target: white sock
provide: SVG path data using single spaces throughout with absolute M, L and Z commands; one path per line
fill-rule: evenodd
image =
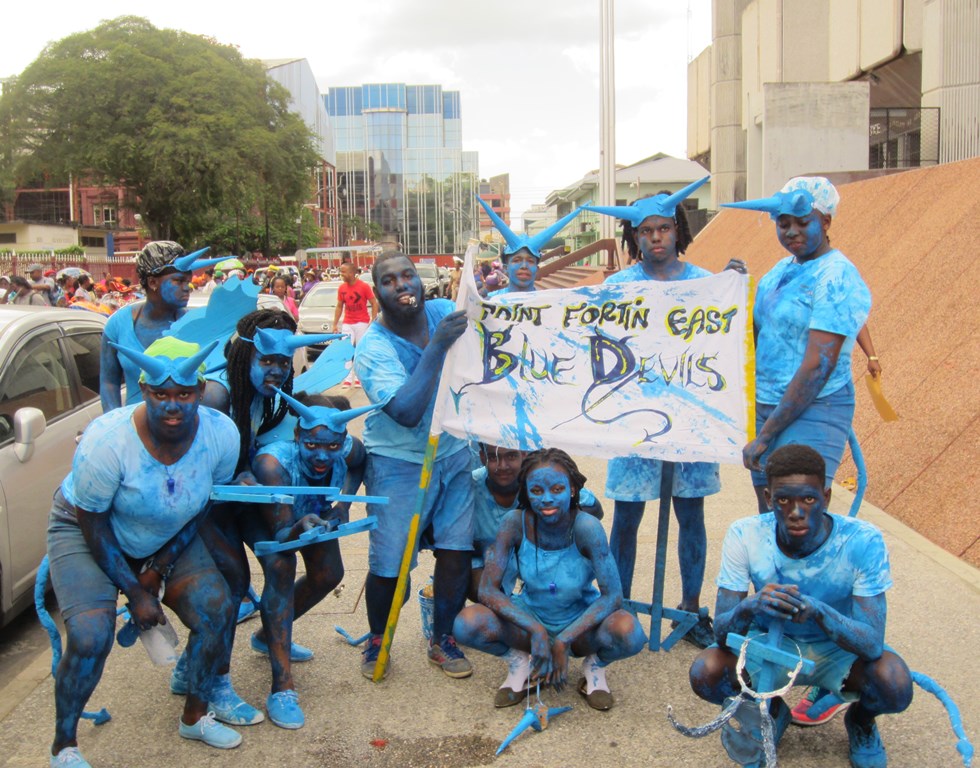
M 609 691 L 605 675 L 605 667 L 595 654 L 591 654 L 583 659 L 583 672 L 586 682 L 586 693 L 589 694 L 596 690 Z
M 530 671 L 530 654 L 526 652 L 516 649 L 510 649 L 500 657 L 506 661 L 508 665 L 508 673 L 507 677 L 500 688 L 509 688 L 514 691 L 522 691 L 526 686 Z

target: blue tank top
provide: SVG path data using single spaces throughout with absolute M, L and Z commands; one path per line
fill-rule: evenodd
M 541 549 L 529 541 L 526 535 L 526 514 L 522 514 L 522 540 L 517 553 L 518 572 L 525 585 L 518 601 L 539 620 L 551 634 L 556 634 L 578 618 L 601 594 L 594 584 L 595 574 L 591 561 L 579 552 L 573 535 L 569 546 L 558 550 Z

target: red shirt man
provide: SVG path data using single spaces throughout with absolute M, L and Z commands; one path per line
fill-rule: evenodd
M 366 330 L 372 318 L 378 316 L 378 304 L 373 291 L 367 284 L 357 278 L 357 268 L 352 263 L 345 263 L 339 268 L 343 282 L 338 289 L 338 300 L 334 320 L 334 330 L 349 335 L 355 347 Z M 352 369 L 341 386 L 346 389 L 352 386 L 360 387 L 360 383 L 355 377 Z M 368 311 L 369 305 L 371 309 L 370 315 Z

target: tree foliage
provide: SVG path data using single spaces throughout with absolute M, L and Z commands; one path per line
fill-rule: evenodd
M 260 62 L 243 59 L 237 49 L 200 36 L 156 27 L 140 17 L 121 17 L 49 45 L 34 62 L 7 87 L 0 103 L 0 131 L 6 132 L 2 146 L 14 147 L 14 172 L 19 184 L 42 181 L 64 183 L 70 174 L 113 185 L 122 184 L 129 192 L 128 205 L 141 215 L 153 235 L 192 244 L 214 220 L 263 211 L 267 200 L 274 200 L 277 207 L 295 210 L 309 197 L 310 171 L 318 160 L 310 133 L 302 118 L 289 111 L 289 92 L 268 77 Z

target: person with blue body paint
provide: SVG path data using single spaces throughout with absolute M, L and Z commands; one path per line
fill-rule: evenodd
M 646 280 L 675 281 L 703 278 L 712 273 L 679 259 L 693 239 L 681 202 L 709 179 L 705 177 L 674 193 L 665 192 L 635 201 L 631 206 L 585 206 L 589 210 L 623 218 L 623 242 L 635 263 L 610 277 L 604 282 L 614 284 Z M 704 497 L 720 492 L 719 464 L 707 462 L 679 462 L 674 464 L 672 503 L 679 530 L 677 544 L 682 586 L 681 609 L 699 614 L 707 548 L 707 538 L 704 521 Z M 636 555 L 637 533 L 648 501 L 660 499 L 662 460 L 626 455 L 609 461 L 606 495 L 614 500 L 613 524 L 610 539 L 611 550 L 618 567 L 624 596 L 630 598 Z M 682 638 L 700 648 L 706 648 L 713 640 L 711 617 L 706 615 Z M 745 272 L 744 263 L 733 259 L 725 268 Z
M 582 675 L 577 688 L 593 709 L 608 710 L 615 703 L 604 674 L 607 664 L 637 654 L 647 640 L 637 618 L 622 608 L 622 596 L 617 569 L 610 553 L 603 528 L 594 516 L 580 513 L 579 499 L 586 480 L 566 452 L 553 448 L 530 452 L 520 467 L 518 508 L 506 517 L 486 561 L 479 591 L 480 605 L 467 606 L 455 621 L 455 632 L 461 643 L 507 660 L 509 674 L 495 696 L 495 707 L 505 707 L 521 702 L 533 682 L 551 683 L 559 692 L 567 682 L 569 655 L 584 657 Z M 514 596 L 503 588 L 506 570 L 513 560 L 524 589 Z
M 533 236 L 515 234 L 493 209 L 481 197 L 476 199 L 484 209 L 494 226 L 505 240 L 502 256 L 508 279 L 506 287 L 488 292 L 487 298 L 501 297 L 513 293 L 522 293 L 536 290 L 535 281 L 541 256 L 541 249 L 584 209 L 577 208 L 541 232 Z
M 93 421 L 83 434 L 69 474 L 55 494 L 48 530 L 48 552 L 52 581 L 66 627 L 67 646 L 55 679 L 56 719 L 51 766 L 89 766 L 77 749 L 77 721 L 98 682 L 113 642 L 118 592 L 127 595 L 130 617 L 142 632 L 167 622 L 160 602 L 171 608 L 190 631 L 187 645 L 193 660 L 187 670 L 187 695 L 178 734 L 220 748 L 233 748 L 241 742 L 240 734 L 216 722 L 208 707 L 209 694 L 220 658 L 223 634 L 233 620 L 234 605 L 227 586 L 196 530 L 206 511 L 212 486 L 231 482 L 238 457 L 235 426 L 225 415 L 199 405 L 204 390 L 203 361 L 211 349 L 164 337 L 143 350 L 115 346 L 115 352 L 140 366 L 142 403 L 116 409 Z
M 851 765 L 855 768 L 884 768 L 888 760 L 875 723 L 876 716 L 904 711 L 912 700 L 912 676 L 905 662 L 884 642 L 887 610 L 886 591 L 892 586 L 887 549 L 879 530 L 868 522 L 827 512 L 832 490 L 826 486 L 826 465 L 819 452 L 807 446 L 791 444 L 773 450 L 766 464 L 767 485 L 763 493 L 771 512 L 735 521 L 724 539 L 716 605 L 715 632 L 718 644 L 700 653 L 690 669 L 690 683 L 697 696 L 719 705 L 741 691 L 735 673 L 738 649 L 724 646 L 729 631 L 752 638 L 766 632 L 774 619 L 786 622 L 782 649 L 814 661 L 817 667 L 811 676 L 800 675 L 795 683 L 828 689 L 850 705 L 845 716 Z M 780 697 L 771 706 L 777 742 L 790 720 L 789 708 Z M 745 669 L 750 679 L 758 679 L 759 664 L 749 658 Z M 754 701 L 745 705 L 758 709 Z
M 367 494 L 389 497 L 389 505 L 367 504 L 367 513 L 378 517 L 378 526 L 369 533 L 369 571 L 364 589 L 370 633 L 362 658 L 361 674 L 372 680 L 394 595 L 412 515 L 410 505 L 417 494 L 441 370 L 448 350 L 466 329 L 466 316 L 446 299 L 425 299 L 422 282 L 412 261 L 400 252 L 381 255 L 372 267 L 374 290 L 382 311 L 355 349 L 354 368 L 370 402 L 381 407 L 366 418 L 363 439 L 368 454 L 365 482 Z M 473 540 L 473 495 L 470 458 L 465 441 L 442 432 L 420 520 L 421 545 L 435 550 L 433 634 L 427 658 L 451 678 L 463 678 L 472 675 L 472 667 L 452 636 L 453 621 L 466 600 Z
M 527 455 L 524 451 L 480 443 L 479 456 L 482 466 L 472 471 L 474 487 L 474 549 L 468 598 L 474 602 L 478 602 L 478 592 L 487 552 L 493 546 L 502 523 L 509 513 L 517 509 L 519 484 L 519 474 L 522 462 Z M 604 515 L 600 501 L 588 489 L 582 488 L 579 495 L 579 509 L 601 520 Z M 504 590 L 509 592 L 514 583 L 514 578 L 504 578 Z
M 347 433 L 347 423 L 376 406 L 351 410 L 347 398 L 300 393 L 294 398 L 279 392 L 298 417 L 293 440 L 274 442 L 259 449 L 252 465 L 254 477 L 264 486 L 322 486 L 339 488 L 346 494 L 355 494 L 360 486 L 366 460 L 363 443 Z M 345 573 L 338 540 L 304 546 L 300 551 L 305 564 L 305 575 L 295 581 L 296 552 L 284 552 L 258 557 L 266 579 L 261 599 L 263 627 L 272 667 L 272 691 L 267 699 L 267 710 L 272 723 L 287 729 L 299 729 L 306 723 L 291 672 L 290 652 L 293 623 L 317 604 L 340 584 Z M 261 507 L 265 540 L 294 541 L 303 533 L 317 527 L 334 528 L 349 521 L 349 502 L 334 503 L 322 496 L 297 496 L 293 504 L 268 504 Z
M 142 397 L 139 385 L 140 369 L 133 361 L 118 356 L 112 344 L 120 344 L 131 349 L 144 350 L 185 314 L 191 288 L 193 271 L 217 263 L 222 259 L 201 259 L 207 248 L 188 255 L 183 247 L 173 241 L 155 241 L 147 244 L 136 257 L 136 270 L 146 300 L 125 305 L 112 314 L 107 322 L 103 334 L 100 359 L 100 396 L 104 414 L 123 405 L 121 387 L 126 384 L 126 405 L 140 403 Z
M 723 206 L 768 212 L 775 222 L 777 238 L 790 255 L 776 264 L 759 282 L 754 304 L 754 327 L 756 338 L 756 437 L 743 448 L 743 464 L 751 471 L 760 513 L 766 512 L 764 465 L 770 453 L 781 445 L 803 442 L 819 451 L 827 464 L 826 482 L 829 489 L 841 460 L 851 427 L 855 399 L 850 362 L 855 340 L 864 327 L 871 308 L 871 293 L 855 266 L 840 251 L 831 247 L 828 230 L 841 198 L 833 185 L 823 177 L 798 177 L 790 180 L 774 197 L 729 204 Z
M 255 482 L 249 470 L 258 448 L 273 441 L 276 429 L 290 435 L 295 425 L 295 417 L 288 415 L 288 406 L 277 392 L 292 392 L 292 357 L 296 347 L 334 337 L 326 335 L 295 336 L 296 323 L 288 313 L 275 309 L 263 309 L 250 313 L 238 321 L 235 334 L 224 349 L 228 367 L 215 374 L 209 374 L 203 403 L 228 414 L 238 429 L 236 444 L 239 450 L 238 469 Z M 236 604 L 240 606 L 249 590 L 250 574 L 244 544 L 251 545 L 267 536 L 260 512 L 251 505 L 216 504 L 201 533 L 227 582 Z M 232 725 L 255 725 L 265 720 L 263 713 L 238 695 L 231 682 L 230 668 L 235 632 L 235 623 L 226 629 L 222 659 L 209 704 L 217 720 Z M 187 690 L 186 672 L 189 653 L 184 653 L 171 676 L 170 691 L 179 695 Z M 310 649 L 293 643 L 290 653 L 291 661 L 309 661 L 314 655 Z M 270 654 L 263 629 L 252 635 L 251 646 L 259 653 Z

